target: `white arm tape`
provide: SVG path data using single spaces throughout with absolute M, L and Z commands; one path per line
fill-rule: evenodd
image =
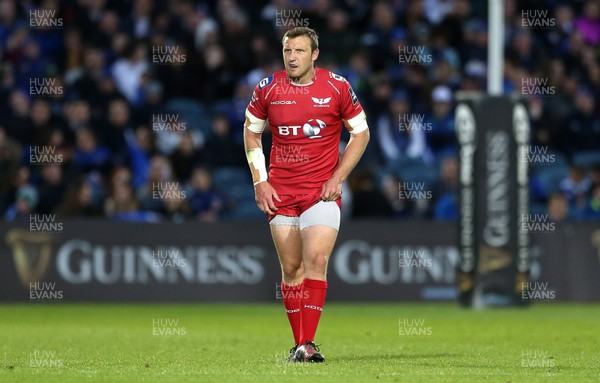
M 361 111 L 358 115 L 348 120 L 347 121 L 347 125 L 352 129 L 348 131 L 350 132 L 350 134 L 354 135 L 362 132 L 368 129 L 367 121 L 366 119 L 366 115 L 364 111 Z
M 258 148 L 253 148 L 246 151 L 246 156 L 251 170 L 254 186 L 261 182 L 267 181 L 268 177 L 266 166 L 265 157 L 263 153 L 262 148 L 256 147 Z
M 248 110 L 247 108 L 245 113 L 246 121 L 246 127 L 251 131 L 258 134 L 263 132 L 265 127 L 265 120 L 260 119 L 251 114 Z

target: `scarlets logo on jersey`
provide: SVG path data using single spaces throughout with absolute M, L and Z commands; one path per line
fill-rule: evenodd
M 331 101 L 331 97 L 324 98 L 320 98 L 312 97 L 311 98 L 314 104 L 313 103 L 313 107 L 330 107 L 329 102 Z

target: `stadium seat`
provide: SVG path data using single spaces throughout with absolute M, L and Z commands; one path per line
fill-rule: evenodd
M 265 214 L 259 210 L 253 199 L 252 201 L 248 201 L 241 203 L 240 202 L 232 212 L 228 218 L 236 220 L 259 220 L 265 218 Z
M 216 190 L 224 199 L 226 206 L 232 206 L 234 210 L 230 214 L 225 216 L 225 218 L 231 218 L 230 215 L 235 215 L 238 207 L 248 203 L 255 205 L 254 198 L 254 192 L 248 169 L 233 167 L 216 168 L 213 173 L 213 184 Z
M 555 151 L 550 151 L 540 156 L 539 161 L 532 161 L 530 165 L 531 169 L 538 169 L 550 166 L 557 167 L 567 167 L 569 164 L 568 158 L 565 154 Z
M 600 147 L 598 150 L 588 151 L 584 151 L 578 152 L 573 155 L 573 164 L 581 166 L 585 168 L 590 168 L 596 164 L 600 164 Z
M 185 121 L 190 130 L 200 130 L 205 137 L 209 136 L 211 130 L 210 119 L 203 105 L 196 100 L 184 98 L 176 98 L 171 100 L 166 104 L 166 108 L 169 113 L 175 113 L 179 114 L 181 119 Z
M 415 159 L 407 157 L 402 157 L 388 164 L 388 165 L 384 171 L 386 173 L 392 173 L 396 175 L 404 182 L 424 182 L 428 185 L 435 183 L 438 178 L 438 170 L 433 166 L 428 165 L 420 159 Z
M 536 199 L 546 199 L 551 194 L 559 190 L 560 181 L 568 175 L 568 168 L 565 164 L 564 166 L 541 166 L 531 172 L 531 179 L 533 184 L 535 185 L 532 197 Z

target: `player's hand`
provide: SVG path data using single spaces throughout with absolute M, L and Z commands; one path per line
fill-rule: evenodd
M 321 199 L 324 201 L 334 201 L 341 196 L 342 192 L 342 183 L 338 178 L 333 177 L 325 182 L 322 187 Z
M 274 188 L 271 186 L 269 182 L 265 181 L 266 182 L 261 182 L 255 185 L 255 200 L 260 210 L 267 214 L 272 215 L 278 210 L 275 205 L 274 200 L 281 202 L 281 200 L 278 195 Z

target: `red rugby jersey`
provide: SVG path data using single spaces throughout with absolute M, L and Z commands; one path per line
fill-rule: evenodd
M 260 81 L 255 89 L 247 110 L 255 117 L 262 120 L 267 120 L 273 137 L 269 165 L 269 181 L 278 194 L 303 194 L 321 188 L 324 182 L 333 175 L 339 160 L 339 143 L 343 122 L 355 117 L 363 111 L 362 107 L 350 85 L 343 77 L 324 69 L 316 68 L 316 74 L 310 84 L 295 84 L 290 81 L 285 70 L 280 71 Z

